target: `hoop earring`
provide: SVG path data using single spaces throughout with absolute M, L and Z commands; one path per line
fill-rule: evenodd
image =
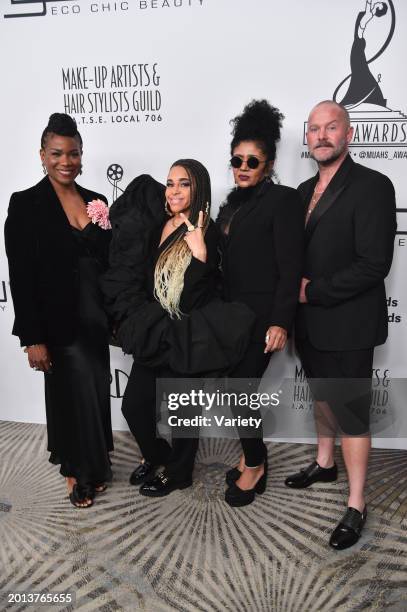
M 44 175 L 47 175 L 47 171 L 46 167 L 44 163 L 42 163 L 42 166 Z
M 171 217 L 172 215 L 173 217 L 173 213 L 170 210 L 168 206 L 168 203 L 166 199 L 165 200 L 164 208 L 167 215 Z

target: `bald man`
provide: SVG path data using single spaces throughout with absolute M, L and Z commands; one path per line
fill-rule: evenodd
M 304 203 L 306 243 L 305 266 L 301 287 L 296 325 L 296 346 L 314 398 L 314 412 L 318 435 L 318 449 L 316 459 L 311 465 L 286 479 L 285 484 L 292 488 L 305 488 L 316 482 L 329 482 L 337 480 L 337 467 L 334 459 L 335 433 L 340 432 L 342 450 L 349 481 L 348 508 L 331 535 L 330 544 L 335 549 L 348 548 L 358 541 L 367 516 L 364 492 L 371 441 L 369 427 L 372 370 L 374 347 L 383 344 L 387 337 L 387 307 L 384 280 L 391 267 L 396 226 L 395 192 L 391 181 L 383 174 L 353 162 L 348 149 L 353 133 L 347 109 L 332 101 L 324 101 L 314 107 L 308 119 L 307 142 L 311 157 L 318 163 L 318 173 L 298 187 Z

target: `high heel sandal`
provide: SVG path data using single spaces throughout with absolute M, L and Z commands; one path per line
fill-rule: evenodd
M 252 489 L 244 490 L 240 489 L 234 481 L 225 492 L 225 501 L 232 507 L 242 507 L 250 504 L 254 501 L 256 493 L 259 494 L 263 494 L 266 488 L 267 482 L 268 462 L 267 457 L 265 457 L 264 464 L 264 473 Z
M 80 509 L 85 509 L 89 508 L 93 506 L 94 488 L 82 486 L 76 483 L 73 486 L 72 492 L 68 496 L 70 501 L 73 506 Z M 85 503 L 87 505 L 80 505 Z M 91 503 L 86 503 L 89 501 Z
M 103 483 L 98 483 L 94 484 L 94 492 L 98 494 L 102 493 L 106 491 L 108 487 L 106 483 L 102 482 Z

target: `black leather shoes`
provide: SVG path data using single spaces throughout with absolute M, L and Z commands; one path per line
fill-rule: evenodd
M 330 468 L 321 468 L 315 460 L 313 463 L 309 465 L 306 469 L 300 470 L 301 471 L 287 477 L 285 481 L 285 485 L 291 488 L 301 489 L 309 486 L 316 482 L 332 482 L 337 480 L 338 472 L 337 465 L 335 464 Z
M 227 485 L 229 486 L 235 483 L 240 477 L 242 473 L 237 467 L 234 467 L 226 472 L 225 479 Z
M 367 517 L 367 509 L 366 505 L 362 513 L 355 508 L 349 507 L 348 508 L 343 517 L 333 532 L 330 539 L 329 543 L 331 547 L 337 550 L 342 550 L 353 546 L 359 539 Z
M 192 486 L 192 479 L 181 481 L 177 481 L 161 472 L 152 479 L 145 482 L 139 489 L 141 495 L 153 497 L 163 497 L 169 494 L 175 490 L 188 488 L 188 487 Z
M 265 458 L 264 465 L 264 473 L 256 484 L 253 489 L 245 490 L 240 489 L 236 483 L 237 482 L 232 482 L 225 493 L 225 500 L 231 507 L 242 507 L 250 504 L 254 501 L 256 493 L 259 494 L 263 494 L 266 488 L 267 481 L 268 463 L 267 458 Z M 241 472 L 235 468 L 239 474 L 237 479 L 240 478 Z
M 138 486 L 142 484 L 147 480 L 152 477 L 157 466 L 154 465 L 146 461 L 144 461 L 137 466 L 130 476 L 129 482 L 132 485 Z

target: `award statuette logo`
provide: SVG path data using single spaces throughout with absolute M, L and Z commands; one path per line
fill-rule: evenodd
M 47 15 L 47 5 L 51 0 L 8 0 L 10 5 L 14 6 L 18 5 L 19 9 L 13 13 L 4 14 L 4 18 L 13 18 L 34 17 L 38 17 Z M 52 0 L 52 4 L 62 2 L 71 2 L 74 0 Z
M 393 0 L 379 2 L 372 0 L 364 0 L 354 22 L 354 33 L 352 46 L 350 52 L 350 64 L 351 72 L 339 83 L 333 94 L 333 100 L 343 105 L 348 109 L 354 130 L 354 135 L 350 147 L 371 148 L 398 148 L 407 147 L 407 116 L 400 111 L 391 109 L 385 94 L 382 74 L 374 74 L 374 62 L 387 51 L 394 34 L 396 23 L 396 17 Z M 388 159 L 407 157 L 407 151 L 396 151 L 390 157 L 388 152 L 379 152 L 381 157 Z M 306 143 L 307 122 L 304 123 L 304 145 Z
M 370 70 L 369 65 L 382 55 L 389 45 L 394 33 L 395 25 L 395 14 L 392 2 L 374 2 L 366 2 L 365 10 L 358 13 L 356 20 L 354 32 L 354 39 L 351 50 L 350 56 L 351 74 L 345 77 L 334 92 L 333 99 L 346 107 L 349 111 L 359 108 L 363 105 L 366 112 L 376 112 L 378 107 L 388 112 L 387 101 L 384 97 L 380 87 L 381 75 L 375 78 Z M 366 56 L 367 38 L 370 26 L 376 20 L 384 17 L 388 12 L 389 6 L 391 14 L 390 28 L 386 39 L 382 46 L 369 60 Z M 349 85 L 344 98 L 340 95 L 345 85 Z
M 392 0 L 380 2 L 366 1 L 364 10 L 359 12 L 356 18 L 354 30 L 354 38 L 350 54 L 351 73 L 343 79 L 334 92 L 333 99 L 346 107 L 350 114 L 355 131 L 352 146 L 367 146 L 398 147 L 407 145 L 407 128 L 406 115 L 390 108 L 382 90 L 382 74 L 374 76 L 373 71 L 374 62 L 386 51 L 394 35 L 396 19 L 394 6 Z M 384 39 L 378 50 L 368 58 L 366 54 L 366 49 L 373 26 L 384 35 Z

